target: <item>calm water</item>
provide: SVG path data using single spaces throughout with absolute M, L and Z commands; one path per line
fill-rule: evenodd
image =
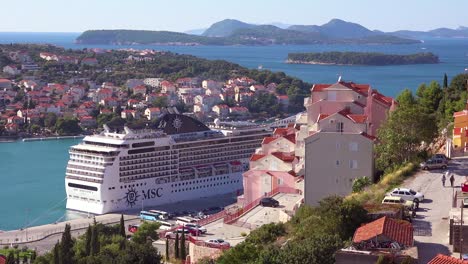
M 81 48 L 98 47 L 107 49 L 128 47 L 141 49 L 148 48 L 160 50 L 168 50 L 179 53 L 190 54 L 209 59 L 224 59 L 251 68 L 256 68 L 260 65 L 272 71 L 282 71 L 312 83 L 331 83 L 336 81 L 339 74 L 345 79 L 361 83 L 368 83 L 387 95 L 394 96 L 404 88 L 416 89 L 419 84 L 433 80 L 441 81 L 445 72 L 450 78 L 468 68 L 468 39 L 443 40 L 439 39 L 427 40 L 423 43 L 414 45 L 324 45 L 264 46 L 221 46 L 217 47 L 203 46 L 195 47 L 171 46 L 117 46 L 95 45 L 74 45 L 73 40 L 80 34 L 76 33 L 0 33 L 0 43 L 49 43 L 69 48 Z M 65 207 L 64 174 L 68 155 L 68 148 L 80 140 L 59 140 L 57 141 L 0 143 L 0 179 L 1 185 L 0 202 L 0 231 L 24 227 L 28 223 L 32 225 L 43 224 L 77 216 L 66 212 Z M 438 55 L 443 63 L 432 65 L 386 66 L 382 67 L 360 66 L 291 65 L 283 63 L 289 52 L 307 52 L 310 51 L 370 51 L 402 54 L 420 52 L 432 52 Z

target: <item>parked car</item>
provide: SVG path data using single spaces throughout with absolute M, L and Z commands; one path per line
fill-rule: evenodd
M 183 225 L 187 228 L 199 230 L 201 233 L 205 234 L 207 231 L 208 230 L 204 227 L 193 223 L 187 223 Z
M 230 245 L 231 244 L 227 242 L 222 239 L 210 239 L 205 242 L 211 245 L 218 246 L 224 246 L 229 247 Z
M 179 236 L 183 234 L 186 236 L 191 235 L 191 233 L 189 229 L 184 228 L 184 229 L 180 227 L 180 228 L 177 229 L 171 232 L 169 232 L 165 233 L 165 237 L 168 238 L 175 238 L 177 233 L 179 234 Z
M 436 154 L 430 159 L 441 159 L 446 161 L 446 163 L 449 163 L 447 162 L 451 159 L 446 156 L 447 155 L 442 154 Z
M 186 227 L 188 226 L 183 227 L 185 226 L 181 226 L 176 230 L 180 230 L 181 233 L 183 231 L 180 229 L 188 230 L 189 234 L 193 236 L 200 236 L 202 233 L 202 231 L 196 228 Z
M 137 231 L 139 226 L 138 224 L 136 225 L 128 225 L 128 231 L 132 233 L 138 232 Z
M 398 196 L 404 199 L 404 200 L 416 202 L 418 203 L 423 201 L 424 199 L 424 195 L 421 193 L 408 188 L 395 188 L 390 192 L 386 195 L 394 196 Z
M 261 199 L 259 204 L 262 206 L 267 207 L 277 207 L 279 206 L 279 202 L 273 198 L 269 197 L 266 197 Z
M 421 163 L 420 166 L 423 170 L 438 169 L 446 169 L 447 167 L 447 166 L 446 162 L 442 159 L 430 159 L 425 162 Z
M 415 211 L 414 201 L 407 201 L 402 198 L 403 197 L 389 196 L 385 196 L 383 200 L 382 199 L 382 204 L 400 204 L 412 211 Z

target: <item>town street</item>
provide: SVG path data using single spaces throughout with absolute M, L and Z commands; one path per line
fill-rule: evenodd
M 452 194 L 454 189 L 450 187 L 450 182 L 447 178 L 445 189 L 442 185 L 441 177 L 445 170 L 434 170 L 430 171 L 420 171 L 414 176 L 404 182 L 400 187 L 408 187 L 425 194 L 425 201 L 421 203 L 416 218 L 413 220 L 415 245 L 418 247 L 419 263 L 426 263 L 439 253 L 451 255 L 455 257 L 459 257 L 459 253 L 453 253 L 451 244 L 449 246 L 449 212 L 452 206 Z M 450 161 L 449 168 L 453 173 L 455 177 L 455 190 L 459 190 L 459 185 L 465 181 L 465 176 L 468 175 L 468 158 L 455 158 Z

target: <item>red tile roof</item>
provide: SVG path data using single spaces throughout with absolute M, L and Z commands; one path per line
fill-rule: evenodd
M 356 84 L 352 82 L 347 82 L 341 81 L 337 83 L 336 83 L 344 86 L 354 91 L 364 95 L 367 96 L 370 85 L 366 84 Z M 311 90 L 314 91 L 322 91 L 327 88 L 335 84 L 314 84 Z
M 438 254 L 438 255 L 428 262 L 428 264 L 468 264 L 468 261 L 458 259 L 453 257 L 440 254 Z
M 277 139 L 277 137 L 265 137 L 262 142 L 262 145 L 267 144 L 268 144 L 273 141 Z
M 468 111 L 466 110 L 462 110 L 464 111 L 454 112 L 453 117 L 461 116 L 464 115 L 468 115 Z
M 317 122 L 326 118 L 330 115 L 327 114 L 319 114 Z
M 390 239 L 406 246 L 413 246 L 413 229 L 412 225 L 408 222 L 403 220 L 399 220 L 391 218 L 384 216 L 384 217 L 364 225 L 358 228 L 355 233 L 353 239 L 353 243 L 358 243 L 364 241 L 370 240 L 378 236 L 382 235 Z
M 289 134 L 283 137 L 286 139 L 292 142 L 292 143 L 296 143 L 295 137 L 295 133 L 290 133 L 292 134 Z
M 346 116 L 354 122 L 357 123 L 365 123 L 367 119 L 367 116 L 365 115 L 350 114 Z
M 281 152 L 275 152 L 271 153 L 271 154 L 281 160 L 289 163 L 290 162 L 294 161 L 294 160 L 296 157 L 292 155 Z
M 256 161 L 266 156 L 262 154 L 253 154 L 250 159 L 250 161 Z

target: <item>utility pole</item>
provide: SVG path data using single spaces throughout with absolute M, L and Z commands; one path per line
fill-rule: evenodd
M 463 203 L 462 201 L 461 210 L 461 219 L 460 224 L 461 222 L 460 227 L 460 259 L 463 259 L 463 229 L 463 210 L 464 208 Z

